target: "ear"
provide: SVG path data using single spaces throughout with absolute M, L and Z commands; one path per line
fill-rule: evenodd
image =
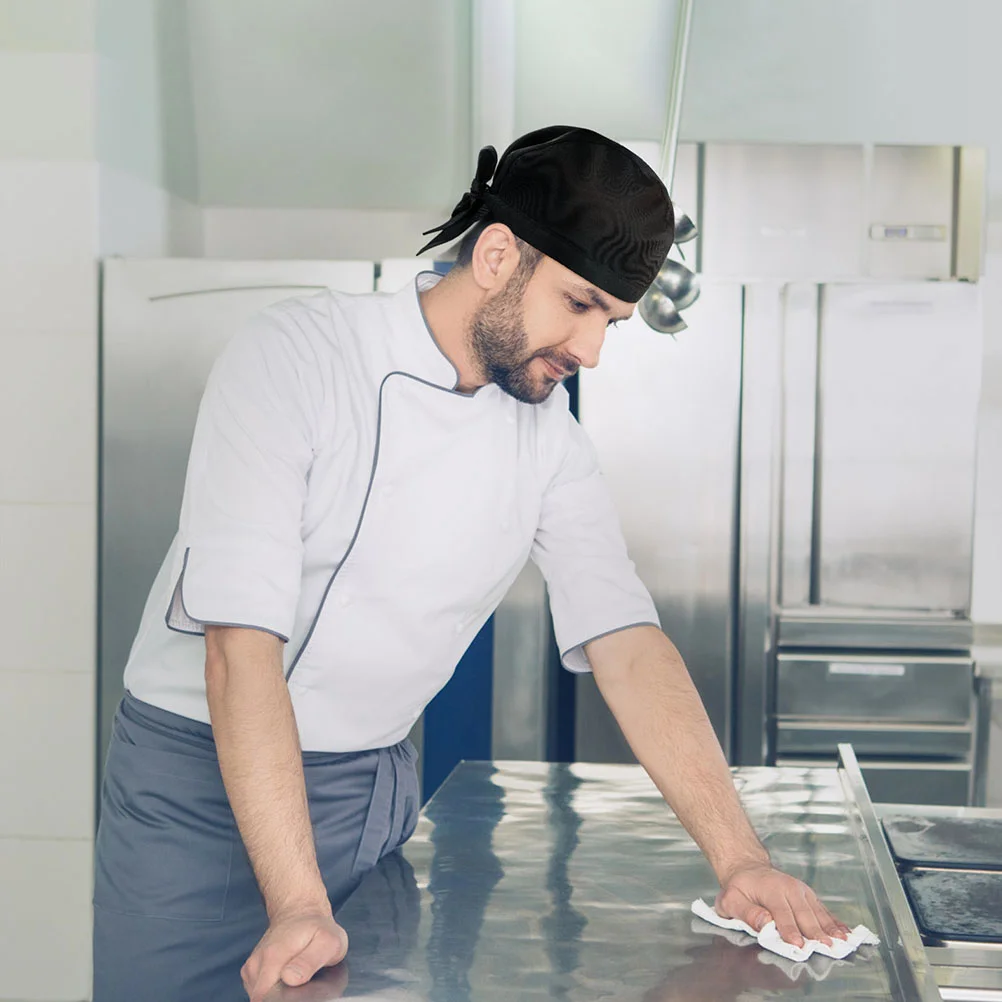
M 471 263 L 471 271 L 476 284 L 486 293 L 493 294 L 505 286 L 519 264 L 520 257 L 515 237 L 511 230 L 503 223 L 491 223 L 480 235 L 474 248 Z

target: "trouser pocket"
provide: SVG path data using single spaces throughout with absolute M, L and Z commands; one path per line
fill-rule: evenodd
M 150 747 L 126 741 L 116 727 L 109 751 L 102 790 L 101 815 L 96 847 L 95 905 L 109 911 L 146 917 L 200 921 L 220 921 L 224 914 L 236 828 L 216 760 L 191 753 L 181 742 L 178 748 Z

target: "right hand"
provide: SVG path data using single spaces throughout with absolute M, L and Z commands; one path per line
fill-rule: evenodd
M 307 982 L 322 968 L 335 965 L 345 957 L 348 946 L 347 932 L 336 922 L 329 908 L 296 911 L 273 916 L 268 929 L 242 968 L 241 977 L 251 1002 L 262 1002 L 269 991 L 280 982 L 290 986 L 298 986 Z

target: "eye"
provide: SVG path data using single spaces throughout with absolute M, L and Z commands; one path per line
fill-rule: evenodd
M 620 320 L 614 319 L 610 319 L 607 324 L 607 328 L 609 327 L 614 328 L 618 328 Z
M 569 295 L 567 299 L 570 309 L 574 312 L 580 314 L 586 313 L 590 308 L 589 304 L 587 304 Z

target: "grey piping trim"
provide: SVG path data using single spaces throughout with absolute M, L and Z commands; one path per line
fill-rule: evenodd
M 285 676 L 287 683 L 306 651 L 314 633 L 327 601 L 331 589 L 338 574 L 350 555 L 358 538 L 370 498 L 377 469 L 381 444 L 384 390 L 391 377 L 400 376 L 409 379 L 438 391 L 456 396 L 462 399 L 473 399 L 472 395 L 444 387 L 422 378 L 400 370 L 393 370 L 385 375 L 379 386 L 377 412 L 376 440 L 368 484 L 353 534 L 343 555 L 331 575 L 309 629 Z
M 259 625 L 251 624 L 201 620 L 191 616 L 184 601 L 183 586 L 184 578 L 190 552 L 190 547 L 186 547 L 181 571 L 164 618 L 165 625 L 170 631 L 189 636 L 204 637 L 204 631 L 196 631 L 186 630 L 173 626 L 170 622 L 170 615 L 175 595 L 179 598 L 184 615 L 192 621 L 201 623 L 205 626 L 217 626 L 231 628 L 251 629 L 269 634 L 278 638 L 284 643 L 289 643 L 289 638 L 275 631 Z
M 639 621 L 611 629 L 582 641 L 565 650 L 560 653 L 561 664 L 563 667 L 563 661 L 567 654 L 592 642 L 625 630 L 641 626 L 652 626 L 660 630 L 660 624 L 649 621 Z M 565 667 L 565 670 L 572 671 L 574 669 L 569 669 Z
M 455 365 L 442 348 L 430 326 L 424 313 L 420 298 L 420 289 L 417 282 L 424 275 L 432 275 L 441 280 L 442 276 L 432 270 L 426 270 L 418 273 L 414 280 L 413 289 L 418 310 L 425 328 L 433 344 L 455 373 L 455 381 L 452 389 L 455 393 L 460 380 L 460 374 Z M 466 396 L 471 394 L 460 394 Z

